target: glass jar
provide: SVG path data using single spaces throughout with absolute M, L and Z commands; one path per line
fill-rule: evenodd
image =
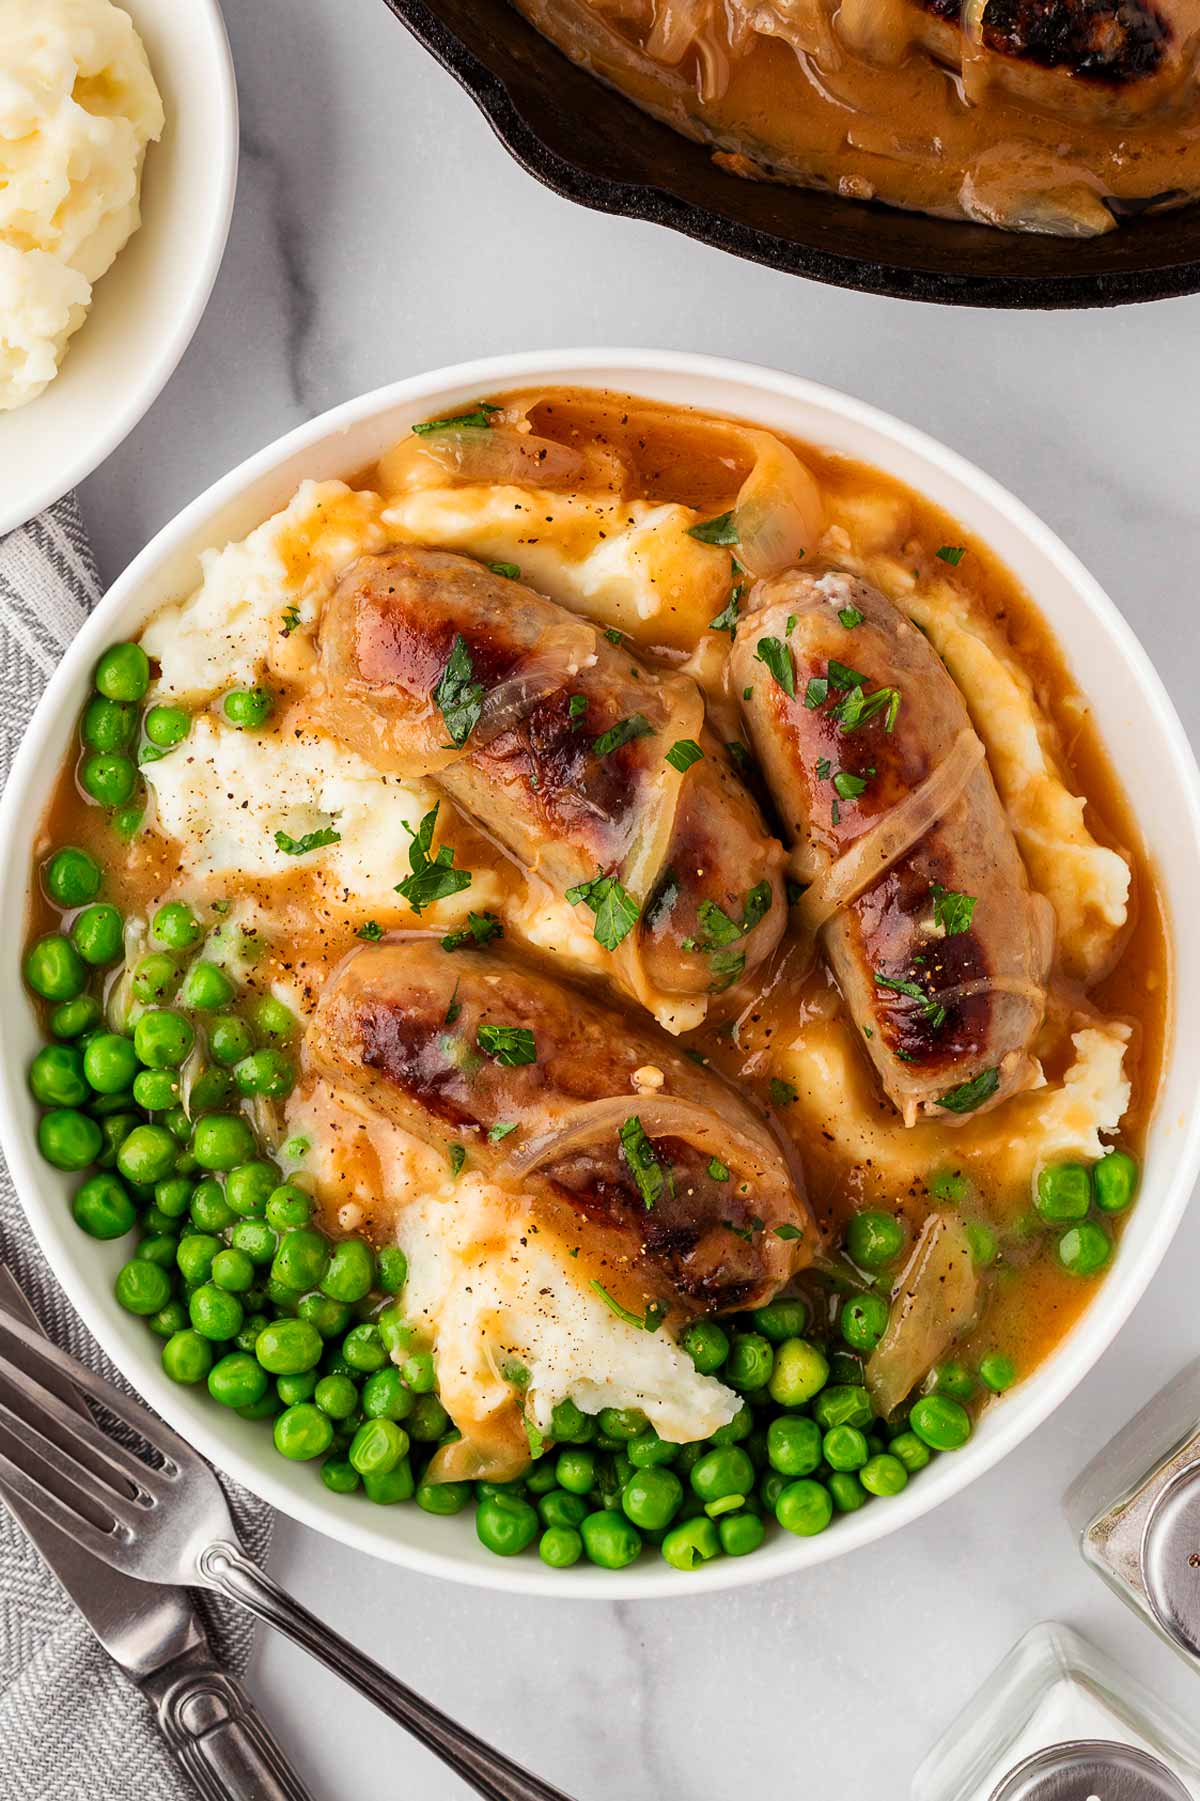
M 914 1778 L 911 1801 L 1200 1801 L 1200 1736 L 1069 1627 L 1042 1622 L 1020 1640 L 925 1759 Z

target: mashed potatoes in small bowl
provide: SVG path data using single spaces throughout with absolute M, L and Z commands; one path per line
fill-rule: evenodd
M 128 11 L 107 0 L 0 0 L 0 470 L 0 533 L 23 522 L 92 470 L 131 429 L 154 399 L 185 349 L 211 290 L 228 230 L 236 169 L 237 107 L 228 46 L 216 0 L 130 0 Z

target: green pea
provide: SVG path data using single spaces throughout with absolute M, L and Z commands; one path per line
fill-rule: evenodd
M 877 1211 L 866 1211 L 852 1216 L 846 1231 L 846 1245 L 849 1256 L 860 1268 L 872 1270 L 881 1269 L 894 1261 L 904 1248 L 905 1232 L 903 1224 L 892 1215 Z
M 721 1548 L 726 1555 L 737 1557 L 748 1555 L 757 1550 L 765 1540 L 766 1528 L 761 1518 L 749 1511 L 740 1511 L 721 1518 L 718 1523 L 718 1534 Z
M 233 1072 L 235 1083 L 240 1093 L 248 1097 L 263 1095 L 273 1098 L 286 1098 L 295 1086 L 296 1074 L 293 1064 L 283 1052 L 270 1047 L 265 1047 L 251 1053 L 236 1065 Z
M 259 997 L 251 1006 L 251 1016 L 254 1025 L 263 1036 L 279 1043 L 286 1043 L 296 1034 L 298 1023 L 295 1016 L 287 1006 L 273 995 L 267 994 Z
M 145 715 L 144 728 L 147 738 L 157 749 L 166 750 L 174 747 L 186 739 L 190 731 L 191 719 L 188 713 L 179 707 L 159 704 L 149 709 Z
M 247 1314 L 234 1341 L 238 1349 L 256 1354 L 258 1338 L 270 1322 L 265 1314 L 258 1312 Z M 252 1298 L 249 1294 L 244 1300 L 244 1306 L 249 1304 Z
M 968 1402 L 974 1397 L 976 1390 L 975 1376 L 961 1360 L 948 1360 L 936 1366 L 935 1377 L 937 1393 L 948 1394 L 959 1401 Z
M 645 1415 L 638 1409 L 605 1407 L 601 1409 L 597 1417 L 598 1428 L 601 1434 L 624 1443 L 632 1440 L 645 1431 L 647 1423 Z
M 1081 1164 L 1048 1165 L 1039 1172 L 1035 1194 L 1035 1206 L 1040 1217 L 1048 1223 L 1055 1224 L 1085 1219 L 1090 1209 L 1092 1198 L 1092 1180 L 1090 1171 Z
M 85 708 L 81 721 L 80 732 L 83 744 L 91 750 L 108 753 L 125 751 L 132 742 L 137 722 L 137 707 L 129 702 L 112 701 L 102 696 L 94 696 Z
M 406 1419 L 406 1427 L 411 1438 L 417 1442 L 436 1442 L 441 1440 L 451 1425 L 449 1417 L 441 1403 L 435 1395 L 430 1394 L 417 1397 L 411 1412 Z
M 54 933 L 43 936 L 31 948 L 25 960 L 24 973 L 29 987 L 42 998 L 55 1002 L 71 1001 L 82 994 L 88 979 L 86 966 L 72 942 L 61 934 Z
M 269 1387 L 257 1402 L 235 1410 L 238 1417 L 250 1421 L 254 1421 L 277 1418 L 280 1410 L 278 1400 L 273 1388 Z
M 178 1298 L 172 1298 L 163 1308 L 153 1315 L 148 1317 L 146 1322 L 150 1330 L 162 1339 L 168 1339 L 180 1331 L 186 1329 L 188 1324 L 186 1308 Z
M 812 1399 L 821 1389 L 828 1378 L 829 1368 L 827 1359 L 817 1347 L 804 1339 L 790 1338 L 780 1343 L 775 1352 L 775 1360 L 768 1387 L 771 1398 L 782 1406 L 799 1406 Z
M 415 1400 L 411 1392 L 405 1385 L 398 1370 L 391 1365 L 370 1375 L 362 1388 L 362 1407 L 367 1418 L 383 1417 L 395 1421 L 406 1420 L 414 1410 Z
M 346 1304 L 334 1301 L 319 1292 L 312 1292 L 303 1296 L 298 1306 L 299 1316 L 311 1322 L 324 1339 L 339 1338 L 345 1334 L 351 1323 L 351 1310 Z
M 970 1416 L 960 1402 L 942 1395 L 935 1394 L 920 1397 L 911 1409 L 910 1420 L 911 1430 L 932 1450 L 946 1451 L 961 1448 L 971 1436 L 971 1423 Z
M 286 1408 L 275 1421 L 273 1432 L 275 1447 L 284 1457 L 294 1461 L 310 1461 L 324 1456 L 333 1440 L 333 1424 L 312 1402 L 302 1402 Z
M 186 1385 L 194 1385 L 204 1380 L 212 1367 L 213 1353 L 210 1345 L 204 1337 L 188 1327 L 175 1332 L 163 1346 L 161 1357 L 163 1370 L 171 1380 Z
M 363 1323 L 352 1329 L 342 1342 L 342 1354 L 351 1368 L 366 1373 L 372 1373 L 384 1367 L 388 1360 L 388 1354 L 376 1325 L 372 1323 Z M 405 1370 L 401 1370 L 409 1387 L 414 1387 Z
M 274 1190 L 268 1199 L 266 1210 L 266 1221 L 278 1231 L 305 1226 L 311 1217 L 314 1207 L 313 1197 L 293 1183 L 282 1183 Z
M 737 1447 L 717 1448 L 703 1456 L 691 1471 L 690 1478 L 693 1491 L 705 1504 L 732 1495 L 745 1496 L 754 1490 L 755 1476 L 752 1463 L 745 1451 Z
M 903 1462 L 892 1454 L 884 1453 L 871 1457 L 858 1472 L 860 1481 L 869 1494 L 879 1497 L 891 1497 L 901 1492 L 908 1483 L 908 1471 Z
M 222 1356 L 213 1366 L 208 1376 L 208 1389 L 214 1400 L 230 1408 L 250 1406 L 262 1398 L 268 1386 L 268 1376 L 255 1357 L 243 1351 L 235 1351 Z
M 406 1456 L 391 1471 L 371 1473 L 363 1477 L 363 1485 L 367 1498 L 373 1503 L 381 1505 L 391 1505 L 408 1501 L 414 1497 L 415 1483 L 410 1461 Z
M 192 1150 L 198 1164 L 206 1170 L 228 1171 L 250 1160 L 256 1148 L 252 1130 L 246 1121 L 235 1115 L 207 1115 L 197 1121 L 193 1130 Z
M 683 1485 L 673 1472 L 664 1468 L 636 1469 L 624 1488 L 621 1503 L 626 1516 L 635 1526 L 649 1530 L 659 1530 L 669 1525 L 683 1498 Z M 739 1455 L 734 1452 L 720 1455 Z
M 525 1482 L 527 1493 L 533 1497 L 540 1497 L 556 1488 L 557 1484 L 552 1457 L 543 1456 L 534 1463 L 526 1475 Z
M 1014 1384 L 1017 1378 L 1016 1366 L 1011 1357 L 999 1352 L 990 1352 L 982 1358 L 979 1365 L 980 1378 L 988 1389 L 997 1394 L 1004 1392 Z
M 137 1104 L 150 1112 L 168 1112 L 179 1105 L 182 1085 L 178 1072 L 173 1070 L 152 1070 L 142 1069 L 134 1077 L 132 1087 L 133 1098 Z
M 158 1069 L 178 1068 L 186 1059 L 194 1042 L 193 1027 L 184 1016 L 170 1009 L 151 1009 L 140 1016 L 134 1027 L 134 1046 L 140 1061 L 148 1067 Z M 211 1122 L 201 1120 L 197 1128 L 197 1136 L 201 1127 Z
M 307 1321 L 286 1318 L 274 1321 L 263 1330 L 255 1344 L 255 1355 L 266 1370 L 275 1375 L 300 1373 L 316 1366 L 321 1360 L 323 1342 L 317 1330 Z
M 375 1259 L 370 1247 L 364 1240 L 349 1237 L 335 1245 L 329 1259 L 328 1266 L 319 1284 L 322 1293 L 343 1303 L 352 1304 L 364 1298 L 372 1289 L 375 1277 Z
M 260 1217 L 265 1214 L 267 1200 L 277 1185 L 277 1171 L 273 1165 L 261 1160 L 254 1160 L 235 1167 L 228 1172 L 225 1188 L 226 1201 L 235 1214 L 241 1217 Z M 296 1287 L 309 1287 L 310 1282 L 298 1283 L 280 1272 L 276 1272 L 280 1279 Z
M 100 1023 L 102 1012 L 100 1002 L 95 996 L 85 993 L 63 1002 L 53 1009 L 49 1018 L 49 1029 L 56 1038 L 69 1040 L 76 1039 L 89 1032 Z
M 190 1296 L 188 1305 L 191 1324 L 202 1336 L 217 1341 L 233 1339 L 241 1327 L 244 1317 L 243 1306 L 236 1296 L 226 1292 L 210 1280 L 201 1284 Z
M 88 852 L 76 847 L 65 847 L 54 854 L 43 869 L 43 884 L 50 899 L 59 907 L 70 909 L 83 906 L 94 900 L 99 891 L 102 875 L 100 866 Z
M 132 1040 L 119 1034 L 109 1032 L 98 1034 L 91 1038 L 83 1054 L 82 1062 L 83 1072 L 91 1088 L 103 1095 L 122 1094 L 134 1084 L 138 1069 L 138 1059 Z
M 1139 1173 L 1137 1161 L 1124 1150 L 1112 1149 L 1091 1170 L 1097 1206 L 1104 1212 L 1113 1213 L 1125 1210 L 1132 1202 L 1136 1193 Z
M 37 1134 L 39 1149 L 44 1159 L 54 1167 L 67 1171 L 82 1170 L 95 1161 L 101 1150 L 103 1137 L 100 1126 L 88 1116 L 72 1108 L 56 1108 L 44 1114 L 38 1123 Z
M 171 1133 L 161 1125 L 146 1124 L 135 1127 L 124 1140 L 117 1155 L 117 1168 L 122 1176 L 133 1183 L 154 1184 L 173 1172 L 178 1145 Z
M 825 1388 L 812 1402 L 812 1415 L 824 1432 L 844 1423 L 865 1430 L 873 1423 L 874 1415 L 870 1400 L 865 1390 L 858 1385 L 843 1385 Z
M 472 1498 L 471 1484 L 464 1482 L 447 1482 L 435 1483 L 423 1482 L 417 1486 L 415 1497 L 418 1506 L 428 1513 L 443 1517 L 450 1517 L 461 1513 Z
M 839 1329 L 845 1342 L 858 1351 L 870 1354 L 887 1330 L 890 1308 L 882 1296 L 869 1292 L 851 1298 L 844 1302 L 839 1313 Z
M 281 1240 L 271 1268 L 273 1278 L 300 1292 L 316 1287 L 321 1283 L 329 1264 L 330 1248 L 328 1240 L 319 1232 L 310 1228 L 298 1228 L 286 1233 Z
M 189 1209 L 191 1218 L 198 1231 L 206 1234 L 224 1232 L 237 1218 L 227 1201 L 225 1192 L 220 1183 L 210 1176 L 198 1182 L 193 1189 Z
M 805 1302 L 797 1297 L 779 1297 L 756 1311 L 753 1316 L 756 1331 L 775 1345 L 782 1344 L 786 1339 L 802 1337 L 807 1322 L 808 1310 Z
M 892 1439 L 889 1446 L 890 1454 L 899 1459 L 910 1474 L 914 1474 L 928 1465 L 931 1460 L 931 1450 L 913 1430 L 905 1430 Z
M 114 1175 L 98 1174 L 85 1181 L 76 1192 L 72 1201 L 72 1213 L 77 1225 L 95 1239 L 108 1240 L 122 1236 L 132 1229 L 137 1215 L 134 1204 L 123 1184 Z
M 840 1513 L 848 1513 L 856 1511 L 866 1504 L 869 1497 L 858 1475 L 850 1472 L 835 1472 L 830 1475 L 827 1483 L 834 1509 Z
M 808 1476 L 819 1467 L 822 1455 L 822 1437 L 820 1429 L 812 1419 L 804 1417 L 780 1416 L 772 1420 L 767 1429 L 766 1447 L 768 1460 L 771 1468 L 790 1478 Z
M 291 1317 L 297 1315 L 300 1299 L 299 1292 L 269 1276 L 265 1286 L 267 1297 L 278 1314 Z
M 178 1237 L 173 1233 L 157 1233 L 151 1232 L 140 1240 L 135 1254 L 137 1258 L 154 1263 L 168 1272 L 174 1272 Z
M 272 1261 L 278 1240 L 273 1230 L 263 1221 L 255 1219 L 240 1219 L 233 1225 L 230 1235 L 231 1245 L 244 1254 L 256 1268 L 261 1268 Z
M 123 642 L 112 646 L 102 654 L 94 673 L 94 684 L 99 694 L 110 700 L 121 702 L 139 702 L 147 692 L 150 679 L 149 661 L 145 653 L 137 643 Z
M 643 1469 L 663 1467 L 673 1463 L 680 1449 L 678 1445 L 662 1439 L 651 1429 L 628 1443 L 627 1454 L 635 1469 Z
M 748 1403 L 743 1401 L 732 1421 L 721 1427 L 711 1434 L 711 1445 L 718 1447 L 725 1447 L 738 1444 L 749 1438 L 754 1429 L 754 1416 Z M 685 1454 L 690 1447 L 684 1447 Z
M 257 687 L 249 689 L 232 690 L 223 698 L 222 709 L 229 723 L 239 730 L 255 729 L 264 724 L 271 715 L 274 705 L 273 697 L 264 689 Z
M 223 1068 L 231 1068 L 244 1058 L 251 1051 L 253 1042 L 249 1028 L 242 1019 L 228 1014 L 212 1021 L 208 1029 L 208 1045 L 210 1054 L 215 1062 Z
M 184 901 L 173 901 L 164 904 L 155 913 L 151 927 L 152 936 L 169 949 L 177 951 L 191 949 L 203 935 L 203 930 L 190 906 Z
M 334 1455 L 326 1457 L 321 1466 L 321 1478 L 325 1486 L 332 1492 L 340 1494 L 353 1493 L 361 1484 L 361 1478 L 346 1458 Z
M 376 1283 L 381 1292 L 394 1295 L 401 1292 L 407 1279 L 408 1263 L 404 1251 L 397 1246 L 386 1246 L 377 1253 Z
M 194 1232 L 180 1238 L 175 1261 L 186 1283 L 198 1285 L 208 1281 L 216 1254 L 222 1248 L 220 1239 L 210 1233 Z
M 629 1566 L 641 1555 L 642 1540 L 636 1528 L 622 1513 L 613 1511 L 597 1511 L 586 1516 L 580 1528 L 585 1554 L 590 1562 L 605 1569 L 618 1570 Z
M 403 1360 L 400 1367 L 403 1378 L 407 1386 L 416 1394 L 426 1394 L 432 1392 L 436 1384 L 435 1370 L 432 1355 L 427 1351 L 419 1351 L 411 1354 Z
M 557 1487 L 538 1500 L 538 1512 L 544 1527 L 566 1527 L 577 1529 L 589 1510 L 588 1502 L 583 1495 L 568 1493 Z
M 583 1540 L 580 1532 L 568 1527 L 551 1527 L 542 1534 L 538 1545 L 540 1559 L 550 1568 L 563 1569 L 571 1567 L 579 1561 L 583 1553 Z
M 171 1281 L 165 1271 L 155 1263 L 134 1257 L 121 1267 L 114 1285 L 114 1293 L 119 1304 L 128 1311 L 141 1316 L 149 1316 L 159 1311 L 171 1299 Z
M 788 1484 L 790 1478 L 786 1474 L 770 1469 L 760 1479 L 757 1492 L 764 1507 L 773 1514 L 780 1494 Z
M 867 1438 L 858 1428 L 843 1425 L 834 1427 L 823 1436 L 822 1447 L 824 1459 L 832 1470 L 842 1472 L 860 1471 L 868 1462 L 869 1450 Z
M 393 1357 L 408 1351 L 417 1335 L 415 1327 L 405 1319 L 402 1309 L 396 1303 L 382 1309 L 376 1320 L 385 1347 Z
M 351 1378 L 343 1375 L 325 1375 L 317 1381 L 313 1396 L 316 1404 L 333 1419 L 340 1420 L 348 1419 L 359 1407 L 359 1392 Z
M 514 1495 L 502 1493 L 492 1495 L 481 1501 L 476 1511 L 475 1522 L 478 1541 L 487 1549 L 498 1555 L 508 1557 L 522 1554 L 538 1535 L 540 1523 L 535 1509 L 526 1501 Z
M 316 1371 L 309 1371 L 277 1378 L 275 1385 L 278 1398 L 285 1407 L 315 1399 L 315 1392 L 318 1379 Z
M 999 1241 L 996 1233 L 989 1223 L 978 1221 L 965 1221 L 964 1228 L 971 1252 L 973 1264 L 978 1268 L 989 1268 L 996 1260 L 999 1254 Z
M 821 1483 L 812 1479 L 802 1479 L 788 1484 L 779 1495 L 775 1510 L 778 1523 L 786 1530 L 798 1536 L 814 1536 L 825 1530 L 831 1522 L 833 1507 L 830 1491 Z
M 239 1250 L 230 1246 L 217 1253 L 213 1260 L 211 1279 L 218 1287 L 227 1292 L 239 1295 L 245 1294 L 254 1284 L 255 1268 L 249 1257 Z
M 180 993 L 181 1003 L 190 1009 L 202 1012 L 214 1012 L 228 1005 L 235 993 L 234 985 L 224 970 L 214 963 L 206 961 L 198 961 L 189 969 Z
M 682 1337 L 682 1346 L 691 1357 L 698 1372 L 705 1375 L 715 1374 L 725 1362 L 730 1350 L 730 1339 L 720 1326 L 710 1320 L 696 1320 L 688 1326 Z
M 129 842 L 135 837 L 144 820 L 145 810 L 144 800 L 139 800 L 114 812 L 110 822 L 114 832 L 122 842 Z
M 767 1339 L 756 1333 L 736 1333 L 733 1339 L 729 1355 L 722 1372 L 722 1378 L 729 1386 L 742 1391 L 755 1391 L 768 1385 L 774 1365 L 775 1352 Z
M 660 1549 L 663 1557 L 672 1567 L 682 1571 L 690 1571 L 718 1556 L 721 1548 L 717 1525 L 705 1515 L 685 1520 L 672 1528 L 663 1539 Z
M 155 1191 L 155 1204 L 165 1214 L 174 1218 L 180 1218 L 188 1212 L 193 1193 L 193 1186 L 185 1177 L 175 1176 L 166 1179 L 157 1185 Z
M 79 783 L 86 795 L 100 805 L 108 807 L 122 807 L 131 799 L 137 782 L 137 772 L 133 761 L 123 753 L 108 753 L 92 752 L 85 756 L 79 769 Z
M 115 1169 L 118 1154 L 125 1139 L 142 1121 L 138 1115 L 129 1112 L 119 1111 L 105 1114 L 99 1119 L 102 1138 L 102 1148 L 96 1159 L 102 1169 Z M 92 1112 L 98 1112 L 94 1102 Z
M 84 908 L 76 917 L 71 928 L 71 940 L 83 961 L 97 967 L 114 963 L 122 957 L 124 945 L 124 929 L 122 916 L 116 908 L 107 903 L 95 903 Z
M 558 1485 L 570 1494 L 587 1495 L 595 1485 L 596 1469 L 596 1457 L 590 1450 L 570 1449 L 560 1452 L 556 1462 L 555 1469 Z
M 85 1057 L 76 1047 L 64 1045 L 48 1045 L 38 1052 L 30 1067 L 28 1079 L 30 1090 L 35 1100 L 43 1106 L 76 1107 L 88 1099 L 90 1091 L 85 1075 Z
M 1057 1253 L 1062 1267 L 1074 1275 L 1087 1276 L 1096 1274 L 1108 1262 L 1111 1252 L 1111 1242 L 1104 1228 L 1097 1223 L 1086 1221 L 1065 1231 L 1058 1240 Z
M 408 1454 L 409 1436 L 395 1421 L 383 1418 L 376 1418 L 364 1422 L 356 1432 L 348 1453 L 350 1461 L 360 1474 L 388 1473 Z

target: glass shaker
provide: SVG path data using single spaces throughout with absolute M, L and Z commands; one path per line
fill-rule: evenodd
M 1076 1633 L 1056 1623 L 1042 1623 L 1023 1636 L 918 1769 L 911 1790 L 912 1801 L 1200 1801 L 1200 1735 Z

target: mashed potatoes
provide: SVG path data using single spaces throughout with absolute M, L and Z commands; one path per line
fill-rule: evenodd
M 71 335 L 83 322 L 94 287 L 140 223 L 139 192 L 145 145 L 160 136 L 164 121 L 162 104 L 142 45 L 129 16 L 106 0 L 0 0 L 0 410 L 11 410 L 37 397 L 54 377 Z

